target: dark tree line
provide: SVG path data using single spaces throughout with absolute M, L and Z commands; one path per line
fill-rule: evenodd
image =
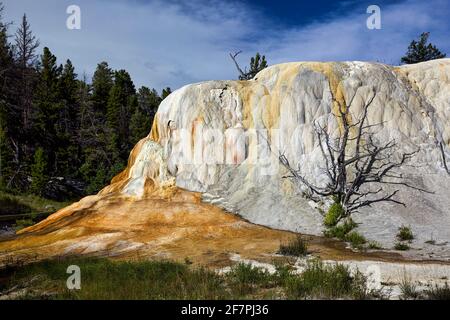
M 97 191 L 126 165 L 129 152 L 135 143 L 149 133 L 154 115 L 162 99 L 170 93 L 170 88 L 165 89 L 161 96 L 153 89 L 142 87 L 137 90 L 128 72 L 124 70 L 112 70 L 106 62 L 99 63 L 90 84 L 84 77 L 78 77 L 70 60 L 60 65 L 55 55 L 46 47 L 39 53 L 39 42 L 33 33 L 25 15 L 15 34 L 10 34 L 11 24 L 4 22 L 2 15 L 4 7 L 0 4 L 0 188 L 13 192 L 32 192 L 39 195 L 62 197 L 52 192 L 52 182 L 65 183 L 71 186 L 65 190 L 81 193 L 92 193 Z

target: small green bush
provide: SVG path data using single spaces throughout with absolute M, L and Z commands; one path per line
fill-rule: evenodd
M 352 232 L 351 232 L 346 235 L 344 240 L 348 242 L 352 245 L 353 248 L 361 249 L 363 246 L 367 241 L 365 237 L 354 231 Z
M 292 256 L 306 256 L 308 253 L 308 246 L 306 241 L 299 235 L 298 236 L 292 239 L 287 243 L 285 244 L 281 244 L 278 253 L 283 255 Z
M 417 288 L 417 285 L 412 282 L 410 278 L 404 276 L 399 286 L 400 289 L 402 294 L 401 297 L 403 299 L 411 299 L 415 300 L 420 298 L 421 296 Z
M 398 240 L 403 241 L 410 241 L 414 239 L 414 236 L 410 228 L 405 226 L 401 226 L 398 230 L 397 237 Z
M 324 231 L 324 235 L 329 238 L 337 238 L 341 240 L 345 240 L 346 235 L 352 230 L 357 227 L 357 224 L 350 219 L 349 220 L 344 222 L 345 223 L 330 228 Z
M 323 222 L 326 227 L 331 227 L 336 226 L 339 220 L 344 214 L 344 209 L 340 203 L 333 203 L 326 214 Z
M 377 250 L 378 249 L 382 249 L 382 247 L 378 242 L 374 241 L 370 241 L 368 244 L 368 248 L 371 249 Z
M 405 243 L 399 242 L 397 242 L 394 247 L 394 249 L 401 251 L 406 251 L 410 249 L 409 245 Z

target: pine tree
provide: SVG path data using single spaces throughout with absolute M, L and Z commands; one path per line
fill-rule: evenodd
M 30 189 L 31 192 L 41 196 L 43 188 L 47 182 L 48 178 L 46 174 L 47 170 L 47 163 L 43 148 L 38 148 L 35 153 L 34 158 L 34 162 L 31 167 L 31 173 L 32 181 Z
M 29 130 L 31 125 L 31 120 L 33 107 L 32 100 L 34 82 L 36 78 L 35 68 L 37 59 L 36 50 L 39 46 L 39 42 L 33 34 L 29 23 L 28 23 L 26 15 L 24 14 L 20 25 L 15 35 L 15 58 L 18 68 L 18 86 L 17 90 L 19 95 L 19 107 L 22 111 L 22 123 L 25 136 L 30 134 Z M 28 145 L 28 141 L 25 141 L 26 152 L 29 150 Z
M 428 43 L 428 40 L 430 33 L 426 32 L 421 34 L 419 41 L 413 40 L 409 46 L 406 56 L 401 58 L 401 62 L 407 64 L 412 64 L 431 60 L 445 58 L 447 54 L 443 54 L 434 44 Z
M 172 93 L 171 89 L 172 88 L 168 87 L 164 89 L 163 88 L 161 96 L 162 100 L 163 100 Z
M 41 59 L 39 74 L 39 82 L 35 94 L 35 101 L 37 108 L 34 118 L 33 128 L 35 133 L 35 137 L 39 139 L 36 143 L 44 148 L 45 152 L 48 156 L 49 168 L 53 174 L 58 172 L 56 157 L 56 153 L 58 141 L 57 126 L 62 106 L 59 95 L 59 78 L 61 74 L 61 67 L 57 65 L 56 58 L 47 47 L 45 47 Z
M 268 65 L 266 59 L 264 55 L 261 57 L 262 56 L 258 53 L 256 53 L 255 57 L 252 57 L 250 63 L 250 69 L 248 73 L 248 77 L 250 77 L 250 79 L 253 79 L 256 75 L 258 73 L 262 70 L 266 68 L 267 68 Z
M 113 133 L 110 139 L 109 148 L 114 160 L 126 162 L 130 145 L 129 128 L 129 124 L 131 116 L 134 113 L 137 103 L 135 95 L 136 94 L 134 85 L 129 74 L 125 70 L 115 71 L 114 80 L 114 84 L 111 89 L 107 107 L 107 124 Z
M 57 139 L 57 148 L 55 156 L 56 166 L 58 170 L 57 174 L 63 176 L 73 176 L 77 173 L 73 171 L 73 167 L 78 166 L 78 141 L 76 136 L 76 132 L 78 128 L 78 120 L 77 116 L 78 106 L 77 98 L 78 90 L 78 82 L 76 78 L 77 76 L 70 60 L 67 61 L 63 68 L 58 84 L 58 99 L 60 104 L 59 115 L 55 123 Z
M 4 7 L 0 1 L 0 189 L 15 184 L 13 180 L 14 174 L 19 166 L 19 158 L 20 154 L 18 148 L 14 150 L 11 141 L 15 143 L 17 147 L 20 145 L 17 139 L 12 135 L 17 128 L 13 125 L 17 119 L 18 115 L 17 108 L 13 107 L 12 97 L 15 90 L 15 86 L 13 82 L 15 69 L 14 65 L 12 49 L 8 39 L 8 28 L 11 24 L 3 22 L 3 15 Z
M 92 100 L 95 111 L 106 115 L 106 111 L 110 92 L 113 85 L 113 73 L 106 62 L 102 62 L 98 64 L 93 77 L 92 86 L 93 91 L 92 96 Z
M 258 72 L 268 67 L 268 65 L 266 59 L 264 55 L 262 56 L 258 53 L 256 53 L 255 57 L 251 57 L 249 71 L 247 71 L 247 68 L 242 69 L 239 65 L 236 58 L 242 51 L 240 51 L 232 55 L 230 52 L 230 56 L 234 63 L 239 73 L 239 80 L 250 80 L 254 78 Z
M 148 135 L 151 129 L 152 123 L 158 107 L 162 99 L 158 95 L 155 89 L 150 90 L 149 88 L 145 87 L 141 87 L 138 91 L 137 97 L 138 105 L 134 113 L 131 118 L 130 123 L 130 129 L 131 145 L 135 144 L 141 139 Z M 170 92 L 170 88 L 168 88 L 163 90 L 163 94 L 167 96 Z

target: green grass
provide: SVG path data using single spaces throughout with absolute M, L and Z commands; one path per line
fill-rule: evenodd
M 59 202 L 46 199 L 33 195 L 24 194 L 22 195 L 14 195 L 0 191 L 0 215 L 27 215 L 18 219 L 17 219 L 14 227 L 17 230 L 27 227 L 36 223 L 39 218 L 45 217 L 46 214 L 52 213 L 70 204 L 70 202 Z M 44 213 L 44 215 L 37 216 L 39 215 Z
M 379 250 L 383 249 L 382 245 L 375 241 L 370 241 L 368 244 L 368 248 L 371 249 L 375 250 Z
M 23 206 L 30 209 L 26 213 L 30 212 L 34 212 L 38 213 L 56 211 L 63 208 L 72 203 L 73 202 L 59 202 L 28 194 L 14 195 L 0 191 L 0 202 L 3 199 L 10 199 L 19 206 Z M 13 207 L 11 211 L 10 209 L 7 214 L 20 214 L 25 212 L 20 212 L 16 210 L 19 207 Z
M 401 226 L 398 230 L 398 232 L 396 236 L 399 241 L 412 241 L 414 238 L 414 236 L 410 228 L 406 226 Z
M 228 298 L 229 294 L 225 289 L 223 279 L 214 273 L 205 269 L 190 269 L 187 265 L 171 262 L 154 262 L 150 261 L 134 262 L 115 262 L 105 259 L 82 259 L 84 260 L 46 261 L 26 266 L 17 271 L 12 277 L 9 286 L 19 285 L 23 283 L 29 283 L 31 279 L 39 277 L 39 281 L 33 285 L 32 293 L 23 298 L 40 298 L 48 296 L 52 299 L 91 299 L 96 300 L 101 299 L 114 300 L 119 299 L 123 300 L 144 299 L 221 299 Z M 81 290 L 68 290 L 65 285 L 68 276 L 66 272 L 68 265 L 78 265 L 81 270 Z
M 362 249 L 364 244 L 368 243 L 367 242 L 366 238 L 360 234 L 355 231 L 352 231 L 345 236 L 344 240 L 350 243 L 352 247 L 358 249 Z
M 308 263 L 304 271 L 300 274 L 293 273 L 290 265 L 278 264 L 275 273 L 271 274 L 263 269 L 241 263 L 234 265 L 229 273 L 222 274 L 206 269 L 168 261 L 146 261 L 122 262 L 103 259 L 72 259 L 45 261 L 21 267 L 9 275 L 9 281 L 0 288 L 0 294 L 12 288 L 27 289 L 18 299 L 104 299 L 109 300 L 126 299 L 274 299 L 337 298 L 351 298 L 356 299 L 377 298 L 374 294 L 367 289 L 365 277 L 358 272 L 352 275 L 348 268 L 341 265 L 326 265 L 317 260 Z M 78 265 L 81 270 L 81 290 L 69 290 L 65 287 L 68 276 L 66 272 L 68 265 Z M 0 280 L 6 276 L 0 275 Z
M 421 296 L 420 292 L 419 292 L 416 284 L 412 282 L 410 278 L 405 275 L 402 280 L 399 286 L 402 294 L 401 299 L 407 300 L 405 299 L 414 300 L 421 298 Z
M 31 207 L 26 204 L 22 203 L 20 200 L 13 196 L 5 194 L 0 194 L 0 215 L 8 215 L 21 214 L 30 213 L 32 209 Z
M 335 299 L 339 298 L 352 299 L 367 299 L 375 296 L 375 294 L 367 289 L 367 280 L 363 274 L 357 271 L 353 276 L 348 268 L 340 264 L 332 265 L 326 265 L 318 260 L 312 260 L 307 266 L 301 275 L 289 277 L 286 281 L 287 297 L 291 299 L 303 299 L 307 298 L 320 299 Z
M 280 246 L 278 253 L 283 255 L 292 256 L 306 256 L 308 253 L 308 245 L 306 241 L 299 235 L 298 236 L 290 240 L 286 243 L 282 243 Z

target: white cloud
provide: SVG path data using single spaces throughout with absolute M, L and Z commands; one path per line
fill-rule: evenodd
M 57 0 L 4 0 L 8 18 L 18 22 L 22 13 L 27 12 L 34 31 L 39 37 L 43 45 L 49 46 L 62 63 L 67 57 L 73 61 L 79 73 L 92 73 L 97 63 L 105 59 L 115 69 L 124 68 L 130 72 L 137 85 L 146 85 L 160 89 L 165 86 L 176 88 L 187 83 L 211 79 L 231 79 L 236 77 L 236 73 L 227 53 L 239 49 L 245 50 L 241 58 L 244 63 L 251 54 L 257 51 L 264 52 L 271 64 L 280 62 L 304 60 L 377 60 L 389 63 L 397 63 L 411 39 L 424 31 L 432 31 L 432 41 L 443 49 L 450 49 L 448 42 L 449 22 L 445 14 L 450 7 L 446 0 L 430 0 L 425 3 L 418 0 L 412 0 L 389 6 L 382 6 L 382 30 L 367 30 L 366 24 L 367 13 L 350 11 L 344 16 L 334 17 L 299 28 L 288 28 L 274 25 L 270 20 L 246 6 L 237 2 L 194 0 L 184 4 L 180 1 L 169 4 L 164 0 L 146 1 L 94 1 L 82 0 L 76 1 L 82 11 L 82 31 L 67 30 L 65 26 L 66 8 L 75 1 Z

